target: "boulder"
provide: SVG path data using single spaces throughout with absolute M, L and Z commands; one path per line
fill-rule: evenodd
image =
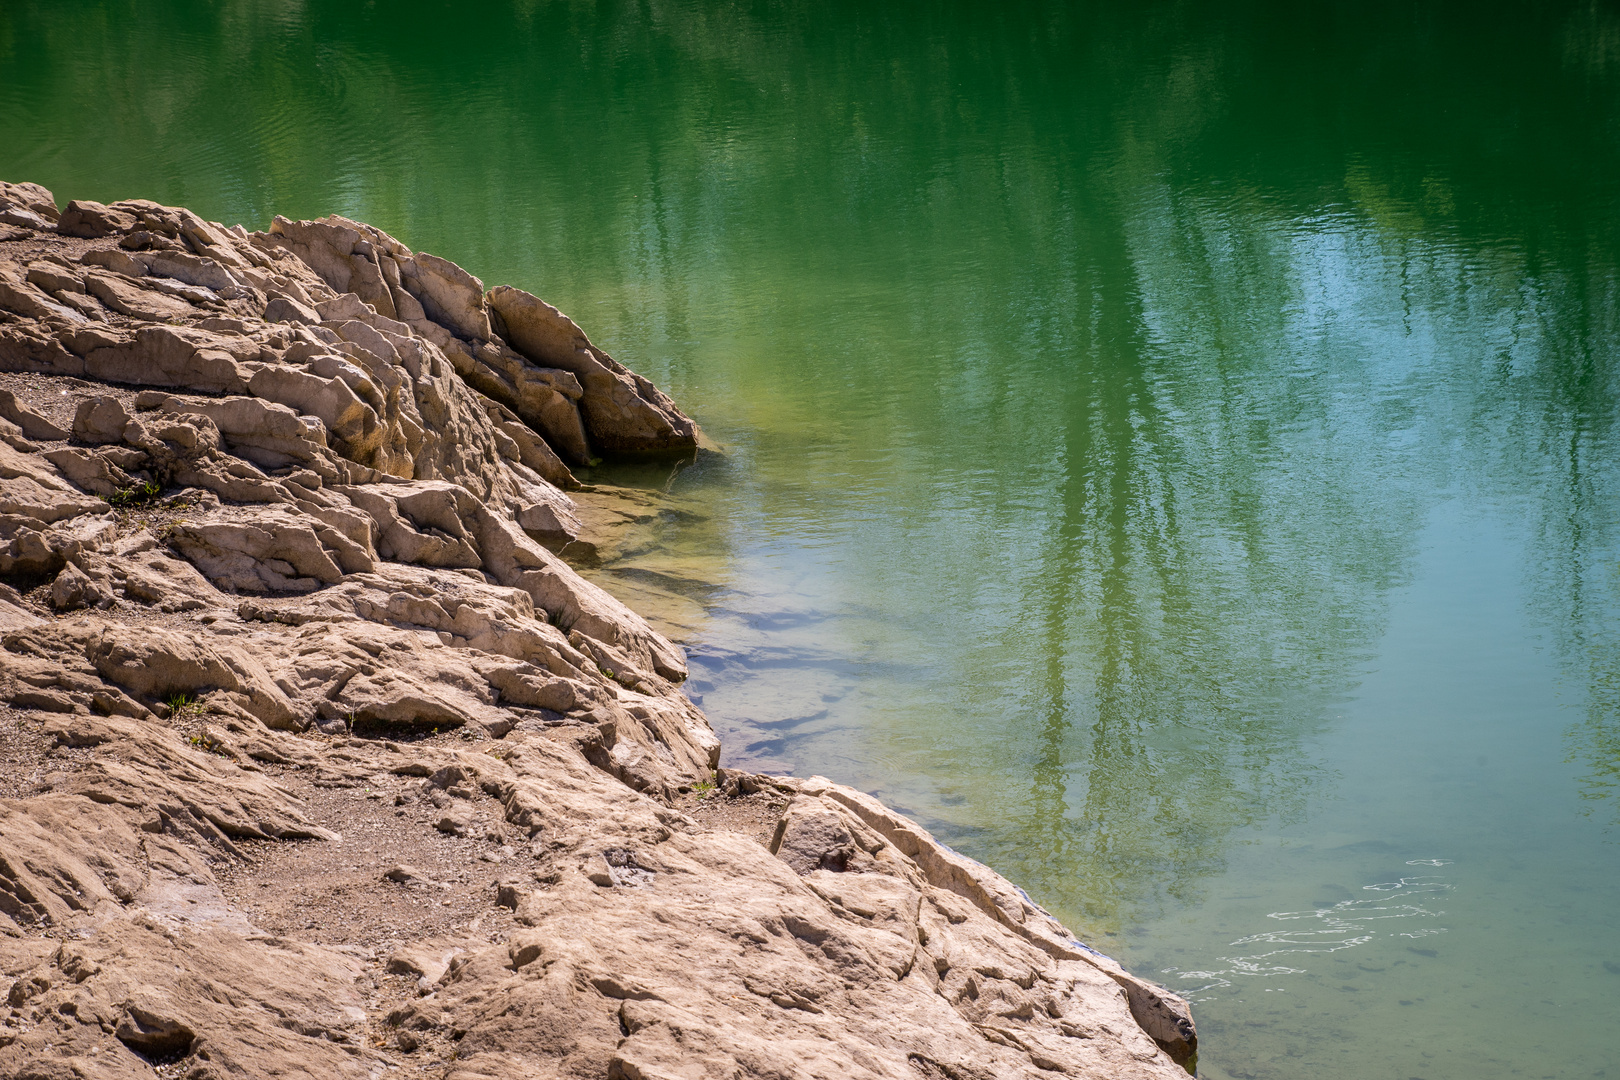
M 318 325 L 321 321 L 321 316 L 312 308 L 290 297 L 280 296 L 271 299 L 266 306 L 263 316 L 266 322 L 277 323 L 295 323 L 307 325 Z
M 90 576 L 77 566 L 69 564 L 59 573 L 52 585 L 50 597 L 52 607 L 60 611 L 70 611 L 86 607 L 104 608 L 109 607 L 117 600 L 110 579 Z
M 41 230 L 49 228 L 57 222 L 60 216 L 52 193 L 41 185 L 30 183 L 11 183 L 0 181 L 0 224 L 12 225 Z
M 89 200 L 75 200 L 68 203 L 57 222 L 57 231 L 64 235 L 94 239 L 125 232 L 135 227 L 138 221 L 132 214 Z
M 793 802 L 778 822 L 769 849 L 802 876 L 818 870 L 845 871 L 858 852 L 851 830 L 841 814 L 820 800 L 800 797 Z
M 75 414 L 72 429 L 73 436 L 80 441 L 95 444 L 118 443 L 123 441 L 124 430 L 131 418 L 117 398 L 103 396 L 85 398 L 79 404 Z
M 660 390 L 593 346 L 576 324 L 555 308 L 531 294 L 501 285 L 488 294 L 489 305 L 500 317 L 508 343 L 536 366 L 563 370 L 575 375 L 582 389 L 579 405 L 590 442 L 602 451 L 621 456 L 653 456 L 692 453 L 698 446 L 698 428 Z
M 417 254 L 403 273 L 403 285 L 420 303 L 427 316 L 461 337 L 478 341 L 487 341 L 492 335 L 482 282 L 452 262 L 424 252 Z

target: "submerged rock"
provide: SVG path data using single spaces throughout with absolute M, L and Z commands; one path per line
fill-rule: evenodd
M 681 647 L 553 553 L 573 546 L 597 559 L 612 541 L 579 536 L 604 510 L 575 504 L 569 461 L 691 451 L 698 429 L 664 394 L 599 350 L 557 309 L 343 217 L 234 230 L 147 201 L 57 204 L 37 185 L 0 187 L 0 701 L 28 770 L 0 775 L 0 978 L 0 1053 L 11 1075 L 148 1076 L 177 1062 L 187 1076 L 373 1077 L 407 1061 L 449 1077 L 1172 1077 L 1197 1046 L 1186 1003 L 1086 948 L 1009 883 L 867 796 L 827 781 L 717 773 L 719 745 L 705 717 L 678 688 L 687 671 Z M 736 830 L 709 809 L 748 803 Z

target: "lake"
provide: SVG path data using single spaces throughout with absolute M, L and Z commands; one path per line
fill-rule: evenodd
M 262 229 L 272 216 L 349 215 L 560 305 L 607 350 L 667 388 L 726 451 L 687 467 L 599 468 L 591 478 L 663 487 L 679 500 L 651 548 L 602 578 L 656 579 L 691 598 L 691 689 L 727 743 L 726 765 L 827 776 L 875 793 L 1013 879 L 1097 946 L 1194 999 L 1202 1039 L 1200 1075 L 1225 1080 L 1607 1076 L 1620 967 L 1620 13 L 1609 4 L 932 4 L 621 2 L 398 3 L 9 0 L 0 10 L 0 177 L 45 183 L 60 199 L 147 197 Z

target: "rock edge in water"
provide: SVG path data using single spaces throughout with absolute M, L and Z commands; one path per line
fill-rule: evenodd
M 681 692 L 684 652 L 554 554 L 579 536 L 569 467 L 596 457 L 692 453 L 701 433 L 661 391 L 601 351 L 556 308 L 345 218 L 276 222 L 255 234 L 146 201 L 57 203 L 37 184 L 0 184 L 0 701 L 0 997 L 0 1074 L 21 1077 L 376 1077 L 397 1066 L 461 1080 L 500 1077 L 1176 1077 L 1197 1046 L 1187 1003 L 1087 948 L 1007 881 L 866 795 L 832 783 L 718 770 L 719 745 L 704 715 Z

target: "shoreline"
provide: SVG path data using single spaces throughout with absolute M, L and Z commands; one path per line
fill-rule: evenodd
M 870 797 L 828 781 L 717 770 L 720 745 L 702 712 L 682 695 L 683 650 L 555 553 L 591 540 L 571 469 L 604 454 L 651 457 L 696 452 L 703 435 L 664 393 L 605 353 L 556 308 L 345 218 L 276 222 L 257 234 L 144 201 L 66 204 L 38 186 L 0 184 L 0 688 L 9 756 L 0 816 L 0 968 L 7 1004 L 0 1049 L 42 1069 L 69 1060 L 87 1076 L 376 1076 L 405 1068 L 463 1080 L 486 1076 L 1178 1076 L 1196 1057 L 1196 1034 L 1186 1002 L 1088 948 L 996 872 L 956 853 Z

